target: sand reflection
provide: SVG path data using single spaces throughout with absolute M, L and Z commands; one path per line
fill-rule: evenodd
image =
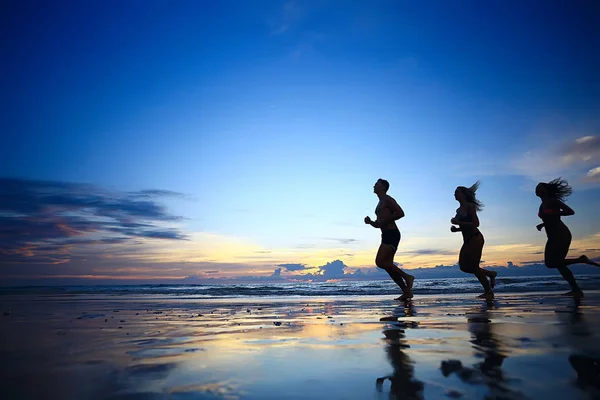
M 592 398 L 600 398 L 600 355 L 597 344 L 597 332 L 594 332 L 594 325 L 589 323 L 589 319 L 586 315 L 585 299 L 581 299 L 577 298 L 565 308 L 556 310 L 556 314 L 559 321 L 564 328 L 571 348 L 571 353 L 568 358 L 569 363 L 576 373 L 577 377 L 575 382 L 578 387 L 585 392 Z
M 410 347 L 406 342 L 405 333 L 405 329 L 410 328 L 412 324 L 406 324 L 397 319 L 404 317 L 414 316 L 416 313 L 413 303 L 410 301 L 405 304 L 394 309 L 392 316 L 383 317 L 381 320 L 387 322 L 384 327 L 383 332 L 386 344 L 385 349 L 389 360 L 393 368 L 393 374 L 376 379 L 377 390 L 382 391 L 386 380 L 390 380 L 390 398 L 415 399 L 424 399 L 423 394 L 424 384 L 415 378 L 414 363 L 403 350 Z
M 505 360 L 508 356 L 508 348 L 499 335 L 495 332 L 495 328 L 490 311 L 497 309 L 496 302 L 490 301 L 473 308 L 466 313 L 468 329 L 471 335 L 470 342 L 475 353 L 474 356 L 482 360 L 471 367 L 463 366 L 462 362 L 456 359 L 443 361 L 441 366 L 442 374 L 447 377 L 454 373 L 464 382 L 471 385 L 483 384 L 489 388 L 489 398 L 499 398 L 512 399 L 523 398 L 522 394 L 509 388 L 511 381 L 506 375 L 502 367 Z

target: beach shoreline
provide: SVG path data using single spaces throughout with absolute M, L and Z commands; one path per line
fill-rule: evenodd
M 407 304 L 393 300 L 393 296 L 325 296 L 307 297 L 191 299 L 160 296 L 52 295 L 1 295 L 0 353 L 3 357 L 2 386 L 9 398 L 163 399 L 388 398 L 401 394 L 407 398 L 495 398 L 588 398 L 599 393 L 592 378 L 586 377 L 588 384 L 577 383 L 578 370 L 600 357 L 600 347 L 596 343 L 600 328 L 600 291 L 588 291 L 580 302 L 560 295 L 564 292 L 503 293 L 490 303 L 469 294 L 422 295 Z
M 157 294 L 136 293 L 132 291 L 122 294 L 88 293 L 52 293 L 30 294 L 6 294 L 0 295 L 0 305 L 24 301 L 39 301 L 43 300 L 58 301 L 64 300 L 69 301 L 75 299 L 79 301 L 98 301 L 105 302 L 110 301 L 119 302 L 146 301 L 153 302 L 166 300 L 174 302 L 189 301 L 204 303 L 244 303 L 260 301 L 275 302 L 302 302 L 306 300 L 317 301 L 352 301 L 363 302 L 394 301 L 401 293 L 395 295 L 389 294 L 345 294 L 335 295 L 331 294 L 325 295 L 250 295 L 207 297 L 200 295 Z M 561 290 L 559 289 L 542 291 L 538 290 L 523 292 L 500 292 L 495 294 L 494 300 L 509 299 L 522 296 L 526 297 L 537 296 L 548 298 L 559 296 L 559 298 L 570 298 L 562 295 L 570 290 L 566 287 Z M 415 294 L 413 300 L 426 300 L 438 298 L 449 299 L 460 297 L 465 300 L 483 301 L 476 297 L 483 292 L 470 291 L 462 293 L 435 293 Z M 585 297 L 600 295 L 600 290 L 588 290 L 584 290 Z

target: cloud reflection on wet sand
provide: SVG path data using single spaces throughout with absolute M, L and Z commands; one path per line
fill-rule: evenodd
M 238 399 L 299 398 L 372 398 L 402 395 L 406 398 L 436 398 L 460 395 L 464 398 L 502 397 L 509 398 L 547 398 L 558 395 L 578 399 L 594 393 L 597 377 L 584 372 L 600 354 L 596 338 L 600 331 L 600 295 L 591 292 L 580 304 L 554 294 L 508 295 L 488 304 L 455 296 L 421 297 L 406 305 L 382 297 L 345 300 L 341 298 L 267 299 L 231 299 L 215 301 L 150 297 L 69 296 L 47 296 L 43 298 L 3 296 L 2 308 L 11 312 L 1 317 L 0 338 L 6 393 L 19 398 L 95 399 L 166 398 Z

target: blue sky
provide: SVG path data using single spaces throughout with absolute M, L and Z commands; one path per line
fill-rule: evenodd
M 535 230 L 538 199 L 532 194 L 537 181 L 563 176 L 575 187 L 569 202 L 578 213 L 567 220 L 574 236 L 574 251 L 589 249 L 590 256 L 600 256 L 600 157 L 600 60 L 597 21 L 600 7 L 588 1 L 508 4 L 500 1 L 359 2 L 295 1 L 234 2 L 185 1 L 63 2 L 55 4 L 27 1 L 8 3 L 2 16 L 3 54 L 0 76 L 4 88 L 2 130 L 6 132 L 0 176 L 16 179 L 31 192 L 43 190 L 31 181 L 93 185 L 92 193 L 111 193 L 102 199 L 125 199 L 127 193 L 151 189 L 173 191 L 179 195 L 152 196 L 152 203 L 165 209 L 152 226 L 169 229 L 168 234 L 141 234 L 118 243 L 61 247 L 61 262 L 44 269 L 43 259 L 32 261 L 58 239 L 54 231 L 6 249 L 13 253 L 0 276 L 124 276 L 181 277 L 205 273 L 224 276 L 269 274 L 282 262 L 317 267 L 339 258 L 351 269 L 371 268 L 380 234 L 361 222 L 377 205 L 371 186 L 380 177 L 390 180 L 390 192 L 407 212 L 399 227 L 404 235 L 396 260 L 409 268 L 455 263 L 462 239 L 449 233 L 449 220 L 455 211 L 454 188 L 481 180 L 480 196 L 486 207 L 480 216 L 486 241 L 485 260 L 492 265 L 539 260 L 545 236 Z M 55 219 L 74 208 L 37 196 L 35 201 L 50 205 L 34 215 L 18 216 L 7 205 L 2 218 Z M 81 196 L 81 187 L 51 189 L 72 196 Z M 87 237 L 93 232 L 83 229 L 67 237 Z M 7 230 L 6 237 L 25 233 Z

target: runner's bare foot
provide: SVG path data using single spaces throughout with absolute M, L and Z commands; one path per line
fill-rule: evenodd
M 405 280 L 407 287 L 408 290 L 412 290 L 414 279 L 415 279 L 414 276 L 410 275 L 407 275 L 406 279 L 405 277 Z
M 600 267 L 600 264 L 592 261 L 585 255 L 583 255 L 582 257 L 581 255 L 582 262 L 589 265 L 592 265 Z
M 494 299 L 494 293 L 492 292 L 487 292 L 482 294 L 478 296 L 477 297 L 477 298 L 482 299 L 490 300 Z
M 581 290 L 578 291 L 571 291 L 563 294 L 563 296 L 568 296 L 576 298 L 581 298 L 585 296 Z
M 410 291 L 406 293 L 403 293 L 403 295 L 395 299 L 396 300 L 398 300 L 402 301 L 407 300 L 413 298 L 413 294 L 412 291 Z

